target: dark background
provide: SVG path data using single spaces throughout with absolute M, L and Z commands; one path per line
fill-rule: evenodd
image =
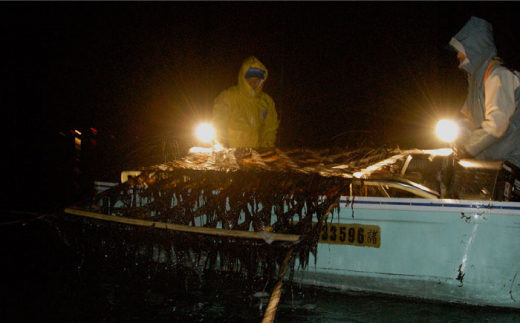
M 5 152 L 8 198 L 5 208 L 49 211 L 75 201 L 91 189 L 91 180 L 117 181 L 121 170 L 168 160 L 192 138 L 194 124 L 210 119 L 213 101 L 219 92 L 237 83 L 238 68 L 247 56 L 256 55 L 270 72 L 264 90 L 274 98 L 281 122 L 276 146 L 283 149 L 299 147 L 328 148 L 335 146 L 350 148 L 364 145 L 435 148 L 441 145 L 433 136 L 433 127 L 439 118 L 456 116 L 465 98 L 466 80 L 458 69 L 455 54 L 444 49 L 452 36 L 474 15 L 492 22 L 499 55 L 517 69 L 520 64 L 520 29 L 518 25 L 518 4 L 513 2 L 140 2 L 4 2 L 0 4 L 3 36 L 4 96 L 3 138 L 8 142 Z M 82 152 L 74 148 L 75 129 L 81 132 Z

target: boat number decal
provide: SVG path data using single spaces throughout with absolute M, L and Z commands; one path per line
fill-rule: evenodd
M 379 248 L 381 239 L 380 227 L 372 225 L 348 224 L 328 223 L 323 225 L 321 231 L 318 242 L 320 243 L 335 244 L 342 244 L 360 246 Z

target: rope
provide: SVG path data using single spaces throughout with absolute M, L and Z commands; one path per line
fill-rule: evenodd
M 22 224 L 22 226 L 25 226 L 28 222 L 32 221 L 41 220 L 50 215 L 44 214 L 42 215 L 38 213 L 27 212 L 21 211 L 16 211 L 10 210 L 6 212 L 8 212 L 12 214 L 16 214 L 35 215 L 39 215 L 38 217 L 12 221 L 8 222 L 2 222 L 1 221 L 0 226 L 18 224 Z
M 281 296 L 281 290 L 283 283 L 283 278 L 286 272 L 287 266 L 291 258 L 293 251 L 292 247 L 287 253 L 279 273 L 278 277 L 278 281 L 274 288 L 272 293 L 262 321 L 262 323 L 270 323 L 274 322 L 278 304 Z M 325 222 L 328 216 L 332 211 L 339 203 L 340 200 L 338 196 L 331 204 L 326 211 L 323 220 L 321 224 Z
M 272 293 L 262 321 L 262 323 L 272 323 L 274 320 L 276 314 L 277 308 L 281 295 L 281 290 L 283 283 L 283 278 L 285 275 L 287 266 L 292 256 L 293 248 L 291 248 L 287 253 L 284 261 L 279 273 L 278 277 L 278 281 L 274 288 Z

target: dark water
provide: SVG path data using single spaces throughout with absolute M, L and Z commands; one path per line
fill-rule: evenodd
M 153 279 L 133 274 L 117 272 L 100 274 L 96 270 L 78 262 L 71 250 L 61 241 L 54 228 L 42 219 L 1 225 L 0 230 L 1 261 L 0 286 L 2 297 L 0 304 L 0 322 L 261 322 L 268 301 L 268 297 L 253 297 L 238 277 L 222 273 L 207 273 L 199 275 L 192 275 L 187 279 L 178 275 L 155 275 Z M 495 308 L 445 304 L 356 292 L 342 292 L 285 284 L 276 316 L 276 322 L 520 322 L 520 311 Z M 2 222 L 15 221 L 36 215 L 10 214 L 2 218 Z

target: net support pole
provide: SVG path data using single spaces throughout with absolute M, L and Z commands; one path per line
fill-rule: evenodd
M 157 228 L 190 233 L 231 237 L 247 239 L 255 239 L 264 240 L 268 238 L 273 241 L 297 242 L 300 238 L 300 235 L 265 232 L 255 232 L 239 230 L 221 229 L 216 228 L 200 227 L 159 222 L 124 217 L 112 215 L 108 215 L 80 210 L 73 208 L 66 208 L 63 213 L 89 218 L 131 225 Z

